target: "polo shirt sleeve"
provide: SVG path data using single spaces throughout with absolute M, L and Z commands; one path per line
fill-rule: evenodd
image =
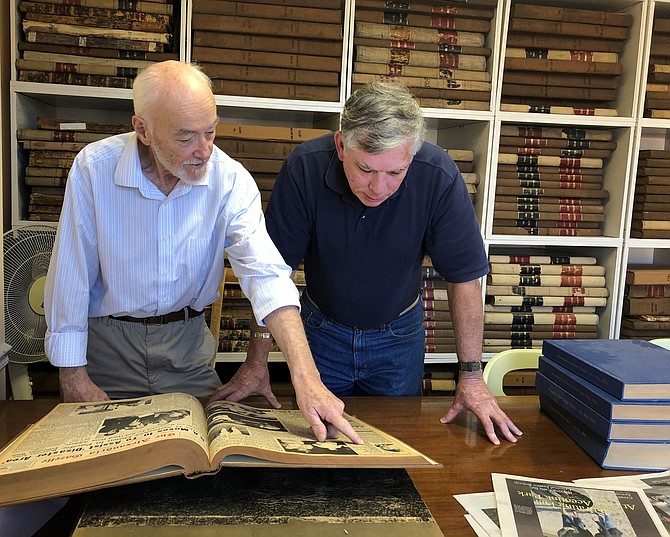
M 453 166 L 444 171 L 450 176 L 447 187 L 442 191 L 426 235 L 426 250 L 438 272 L 450 283 L 461 283 L 478 279 L 488 273 L 488 261 L 478 221 L 464 180 L 452 160 Z

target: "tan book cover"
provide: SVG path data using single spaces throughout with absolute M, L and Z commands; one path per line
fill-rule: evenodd
M 216 138 L 236 138 L 254 140 L 296 141 L 300 142 L 333 132 L 327 129 L 322 129 L 295 127 L 286 127 L 229 123 L 219 123 L 216 128 Z
M 600 265 L 591 264 L 587 265 L 573 264 L 529 264 L 507 263 L 490 262 L 489 264 L 491 273 L 510 274 L 572 275 L 581 276 L 605 276 L 605 267 Z
M 650 285 L 666 285 L 670 284 L 670 267 L 655 265 L 653 267 L 647 266 L 629 266 L 626 272 L 626 285 L 639 285 L 643 284 Z

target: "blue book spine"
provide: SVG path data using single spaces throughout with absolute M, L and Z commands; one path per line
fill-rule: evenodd
M 538 370 L 555 383 L 569 391 L 573 396 L 577 397 L 583 402 L 589 405 L 600 414 L 608 419 L 612 419 L 614 401 L 617 401 L 614 397 L 553 361 L 544 356 L 540 356 Z
M 548 378 L 600 414 L 612 421 L 634 421 L 654 423 L 665 423 L 670 422 L 670 401 L 664 400 L 640 400 L 622 401 L 589 382 L 545 356 L 540 356 L 538 370 Z
M 670 401 L 670 351 L 644 340 L 576 339 L 548 339 L 543 341 L 542 354 L 622 401 L 663 400 Z
M 609 420 L 602 415 L 549 379 L 540 372 L 536 373 L 536 389 L 555 403 L 561 406 L 563 410 L 569 413 L 589 428 L 594 434 L 598 436 L 604 441 L 610 440 L 611 430 L 611 424 Z
M 608 393 L 622 400 L 624 389 L 624 384 L 619 380 L 613 378 L 606 373 L 593 366 L 591 363 L 581 360 L 580 357 L 565 349 L 555 344 L 555 340 L 544 340 L 543 344 L 542 353 L 546 356 L 580 376 L 591 383 L 601 388 Z
M 600 465 L 606 469 L 606 458 L 609 445 L 607 442 L 590 433 L 587 427 L 586 427 L 545 394 L 541 393 L 539 396 L 541 409 L 555 421 L 580 447 Z

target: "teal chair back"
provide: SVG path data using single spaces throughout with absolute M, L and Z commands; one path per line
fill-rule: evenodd
M 650 342 L 667 349 L 670 349 L 670 338 L 658 338 L 654 339 L 651 339 Z
M 486 364 L 483 373 L 483 378 L 493 395 L 498 396 L 505 396 L 503 388 L 503 377 L 509 372 L 517 370 L 532 369 L 538 369 L 539 356 L 541 355 L 541 349 L 508 349 L 495 354 Z

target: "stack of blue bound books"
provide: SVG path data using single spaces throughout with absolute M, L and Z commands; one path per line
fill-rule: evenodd
M 541 408 L 577 443 L 604 468 L 630 470 L 661 470 L 670 468 L 670 350 L 644 340 L 565 339 L 544 341 L 535 385 L 539 392 Z

